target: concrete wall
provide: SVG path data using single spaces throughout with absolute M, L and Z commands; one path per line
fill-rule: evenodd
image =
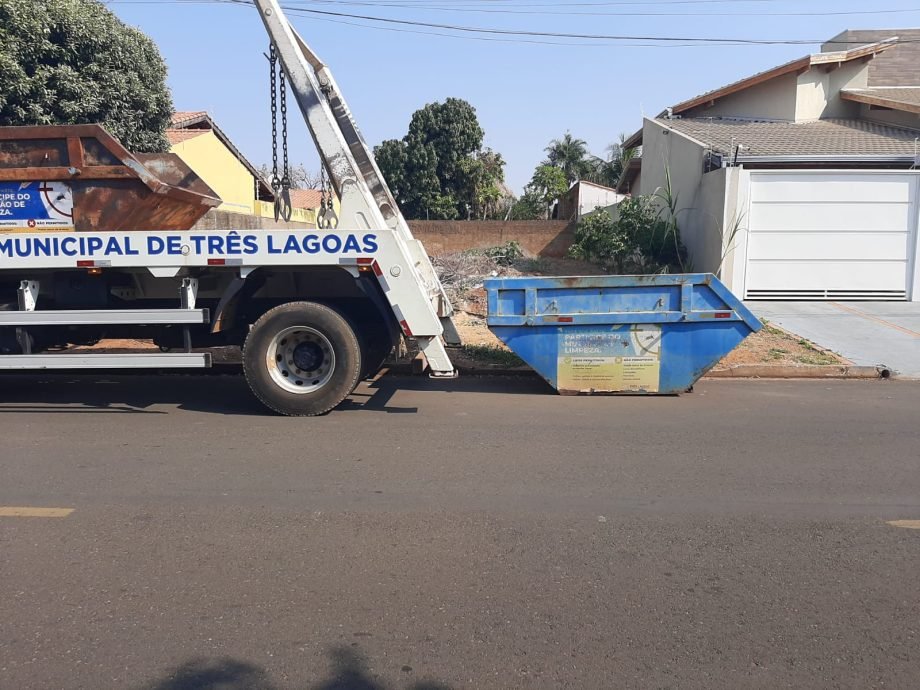
M 517 241 L 527 254 L 535 256 L 564 257 L 574 240 L 574 226 L 565 221 L 409 221 L 411 232 L 423 243 L 430 256 L 464 251 L 478 248 L 482 249 L 502 245 L 510 241 Z
M 747 239 L 749 223 L 750 189 L 750 172 L 742 167 L 725 169 L 725 189 L 724 228 L 723 237 L 725 258 L 719 276 L 725 285 L 736 294 L 740 294 L 742 290 L 746 267 Z M 733 237 L 732 230 L 738 228 Z
M 644 140 L 640 188 L 642 195 L 654 194 L 658 190 L 664 190 L 667 183 L 667 175 L 670 171 L 672 192 L 678 201 L 678 212 L 682 215 L 689 209 L 695 206 L 703 171 L 705 148 L 702 144 L 694 141 L 665 127 L 654 120 L 646 119 L 644 125 L 643 142 Z
M 728 117 L 773 120 L 794 120 L 796 111 L 796 99 L 797 77 L 792 73 L 768 81 L 740 92 L 718 99 L 712 107 L 701 106 L 682 114 L 685 117 Z
M 209 186 L 216 192 L 223 202 L 219 209 L 225 211 L 243 214 L 254 214 L 255 194 L 255 179 L 249 171 L 240 161 L 210 130 L 202 134 L 172 146 L 170 151 L 176 154 Z
M 720 169 L 702 175 L 695 203 L 680 219 L 681 236 L 690 256 L 690 268 L 695 272 L 710 272 L 719 274 L 724 250 L 724 236 L 731 231 L 727 228 L 726 213 L 726 186 L 728 169 Z

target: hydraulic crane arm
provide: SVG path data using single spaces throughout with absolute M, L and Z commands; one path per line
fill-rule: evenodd
M 312 136 L 323 164 L 341 201 L 341 228 L 346 229 L 367 229 L 392 232 L 404 265 L 396 267 L 401 281 L 415 281 L 426 308 L 414 304 L 409 315 L 406 303 L 400 306 L 434 373 L 444 375 L 454 372 L 440 338 L 442 334 L 450 344 L 459 341 L 451 319 L 452 309 L 428 257 L 420 242 L 414 238 L 367 145 L 329 69 L 294 30 L 277 0 L 254 0 Z

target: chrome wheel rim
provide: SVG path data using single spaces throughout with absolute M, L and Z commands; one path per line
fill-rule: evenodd
M 316 391 L 328 384 L 334 374 L 336 361 L 332 345 L 328 338 L 320 332 L 310 327 L 291 327 L 281 331 L 274 336 L 268 347 L 266 364 L 274 382 L 285 391 L 296 394 L 308 394 Z

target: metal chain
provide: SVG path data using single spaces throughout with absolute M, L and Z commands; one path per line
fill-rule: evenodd
M 272 43 L 269 50 L 270 73 L 270 103 L 272 126 L 272 159 L 273 163 L 272 168 L 271 186 L 276 195 L 280 189 L 281 183 L 278 174 L 277 114 L 278 110 L 277 101 L 277 55 L 275 47 Z
M 292 216 L 292 208 L 290 192 L 291 183 L 288 150 L 287 107 L 286 93 L 287 89 L 283 67 L 280 63 L 275 45 L 271 43 L 269 51 L 272 130 L 272 157 L 273 163 L 271 185 L 275 199 L 275 219 L 289 221 Z M 281 175 L 279 178 L 278 151 L 278 107 L 279 91 L 280 89 L 281 131 L 283 158 Z M 280 74 L 280 85 L 278 78 Z
M 283 157 L 282 180 L 282 188 L 289 189 L 291 185 L 288 149 L 287 97 L 286 79 L 283 67 L 279 66 L 280 88 L 280 106 L 282 122 L 282 145 Z

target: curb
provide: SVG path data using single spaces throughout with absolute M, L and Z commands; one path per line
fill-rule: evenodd
M 792 379 L 855 380 L 874 380 L 895 378 L 895 372 L 884 366 L 857 366 L 845 365 L 811 366 L 767 365 L 737 365 L 727 369 L 712 370 L 701 378 L 706 379 Z M 457 367 L 461 376 L 491 376 L 514 377 L 539 376 L 530 367 L 507 368 L 485 365 L 471 367 L 462 365 Z M 392 365 L 385 367 L 391 374 L 403 376 L 418 375 L 408 363 Z
M 457 365 L 457 371 L 462 376 L 491 376 L 514 377 L 539 377 L 537 373 L 529 367 L 506 368 L 499 365 L 485 365 L 473 366 Z M 414 371 L 410 363 L 398 363 L 396 364 L 385 364 L 383 370 L 390 374 L 402 376 L 415 376 L 424 375 Z
M 796 379 L 852 379 L 859 380 L 888 379 L 894 377 L 894 372 L 884 366 L 864 366 L 842 365 L 810 366 L 768 365 L 738 365 L 727 369 L 711 370 L 703 378 L 743 378 Z

